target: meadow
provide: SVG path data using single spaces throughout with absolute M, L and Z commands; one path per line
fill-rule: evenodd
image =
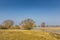
M 41 28 L 39 29 L 47 32 L 51 32 L 60 34 L 60 27 L 43 27 L 45 28 Z
M 0 30 L 0 40 L 60 40 L 60 34 L 59 34 L 48 32 L 43 31 L 39 30 Z

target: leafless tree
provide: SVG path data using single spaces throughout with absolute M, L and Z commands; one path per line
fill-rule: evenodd
M 24 29 L 30 30 L 31 29 L 34 27 L 36 27 L 35 22 L 31 19 L 26 19 L 20 23 L 20 26 Z
M 11 27 L 14 23 L 12 20 L 5 20 L 3 23 L 3 29 L 7 29 Z

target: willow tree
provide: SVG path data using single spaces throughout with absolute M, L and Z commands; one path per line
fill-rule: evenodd
M 36 27 L 35 22 L 31 19 L 27 19 L 23 20 L 20 24 L 21 28 L 27 30 L 29 30 L 33 28 L 34 27 Z

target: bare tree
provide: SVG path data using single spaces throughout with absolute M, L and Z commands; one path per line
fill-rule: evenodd
M 42 22 L 41 27 L 45 27 L 45 22 Z
M 14 23 L 12 20 L 5 20 L 3 23 L 3 29 L 7 29 L 11 27 Z
M 31 19 L 25 19 L 25 20 L 21 22 L 20 26 L 24 29 L 30 30 L 31 29 L 34 27 L 36 27 L 35 22 Z

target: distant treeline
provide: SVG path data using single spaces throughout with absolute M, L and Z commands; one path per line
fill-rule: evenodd
M 37 26 L 34 20 L 27 18 L 29 19 L 26 19 L 22 21 L 21 22 L 19 25 L 14 25 L 14 21 L 12 20 L 6 20 L 2 22 L 4 23 L 0 24 L 0 29 L 19 29 L 30 30 L 36 27 L 48 27 L 48 25 L 46 26 L 44 22 L 40 23 L 42 24 Z

